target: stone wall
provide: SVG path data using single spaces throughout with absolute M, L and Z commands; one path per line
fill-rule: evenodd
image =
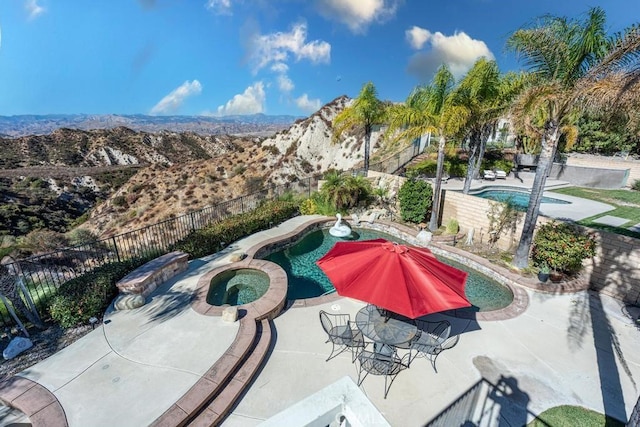
M 640 304 L 640 239 L 633 238 L 598 230 L 589 230 L 595 233 L 598 243 L 598 253 L 587 269 L 591 288 L 629 303 Z
M 598 242 L 598 251 L 595 258 L 585 262 L 585 269 L 583 273 L 587 275 L 591 289 L 601 292 L 626 302 L 640 305 L 640 239 L 633 238 L 594 229 L 586 229 L 593 233 Z M 467 232 L 470 228 L 474 229 L 474 242 L 486 242 L 488 238 L 489 222 L 488 216 L 489 204 L 488 200 L 473 196 L 447 190 L 444 194 L 444 204 L 442 218 L 443 224 L 452 217 L 457 219 L 462 230 Z M 498 242 L 498 247 L 505 250 L 517 247 L 521 233 L 524 219 L 524 213 L 522 219 L 518 224 L 516 231 L 502 236 Z M 541 215 L 538 219 L 538 225 L 549 220 Z
M 497 203 L 493 201 L 486 199 L 453 191 L 443 191 L 443 208 L 441 218 L 442 224 L 446 224 L 449 219 L 453 218 L 457 219 L 462 232 L 466 233 L 473 228 L 474 237 L 473 238 L 474 242 L 484 243 L 489 240 L 490 222 L 489 216 L 491 205 Z M 522 230 L 524 218 L 524 213 L 522 213 L 516 226 L 515 230 L 509 230 L 501 235 L 497 243 L 497 247 L 504 250 L 508 250 L 517 246 Z

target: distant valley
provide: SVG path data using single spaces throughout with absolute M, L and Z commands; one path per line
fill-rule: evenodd
M 0 136 L 9 137 L 17 137 L 31 135 L 44 135 L 61 128 L 84 130 L 105 129 L 124 127 L 137 131 L 152 132 L 168 131 L 177 132 L 192 132 L 204 135 L 250 135 L 269 136 L 280 130 L 287 128 L 296 121 L 304 118 L 287 115 L 268 115 L 260 114 L 216 117 L 210 116 L 160 116 L 103 114 L 105 115 L 76 114 L 72 115 L 30 115 L 0 116 Z
M 362 134 L 349 134 L 341 141 L 333 141 L 332 119 L 352 101 L 346 97 L 338 97 L 307 118 L 297 120 L 292 124 L 272 123 L 283 127 L 269 136 L 216 134 L 202 134 L 191 131 L 180 132 L 163 130 L 155 132 L 133 130 L 126 125 L 104 129 L 82 130 L 63 128 L 44 134 L 0 139 L 0 237 L 5 236 L 6 245 L 14 238 L 42 228 L 65 233 L 80 224 L 102 238 L 139 228 L 265 188 L 286 184 L 304 177 L 321 174 L 331 169 L 347 170 L 361 164 L 363 157 Z M 378 131 L 372 136 L 372 162 L 384 151 Z M 257 129 L 265 116 L 253 116 Z

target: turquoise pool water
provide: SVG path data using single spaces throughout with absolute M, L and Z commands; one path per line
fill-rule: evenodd
M 510 198 L 517 210 L 524 212 L 527 210 L 530 196 L 530 193 L 522 191 L 507 189 L 487 189 L 489 190 L 484 190 L 477 193 L 472 193 L 472 195 L 483 198 L 501 202 L 507 202 Z M 554 198 L 542 196 L 541 203 L 564 204 L 569 204 L 570 202 Z
M 206 300 L 208 304 L 219 306 L 226 304 L 233 305 L 231 306 L 246 304 L 254 301 L 261 297 L 267 291 L 270 282 L 269 277 L 266 273 L 253 269 L 238 269 L 225 271 L 213 277 L 208 291 Z
M 287 273 L 289 286 L 287 296 L 288 300 L 316 297 L 328 293 L 335 292 L 333 285 L 315 262 L 331 249 L 335 243 L 342 239 L 331 236 L 326 229 L 310 232 L 291 247 L 271 254 L 264 258 L 280 265 Z M 506 287 L 468 267 L 445 258 L 437 257 L 443 262 L 465 271 L 469 273 L 465 290 L 466 295 L 476 311 L 490 311 L 506 307 L 513 301 L 513 293 Z M 399 243 L 406 243 L 385 233 L 364 229 L 354 229 L 354 235 L 353 240 L 364 240 L 382 238 Z

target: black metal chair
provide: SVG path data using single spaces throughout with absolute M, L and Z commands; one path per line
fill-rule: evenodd
M 416 354 L 410 357 L 410 364 L 416 357 L 424 357 L 429 359 L 433 367 L 435 372 L 437 372 L 436 363 L 437 356 L 444 350 L 443 346 L 450 336 L 451 329 L 451 325 L 448 321 L 432 322 L 417 320 L 418 334 L 410 343 L 409 349 L 412 354 L 414 350 Z M 457 343 L 457 337 L 454 343 L 446 348 L 450 348 Z
M 357 358 L 358 350 L 364 349 L 365 345 L 363 334 L 356 328 L 352 328 L 349 314 L 331 314 L 321 310 L 319 314 L 321 324 L 328 337 L 327 342 L 332 342 L 332 352 L 326 360 L 328 361 L 347 350 L 352 350 L 352 363 Z
M 394 350 L 390 356 L 383 353 L 374 351 L 370 351 L 365 348 L 358 354 L 357 359 L 359 363 L 358 374 L 358 386 L 360 386 L 366 377 L 370 374 L 384 376 L 385 380 L 384 398 L 386 398 L 392 383 L 400 372 L 409 367 L 410 354 L 408 353 L 401 358 L 399 357 L 395 348 L 390 346 Z

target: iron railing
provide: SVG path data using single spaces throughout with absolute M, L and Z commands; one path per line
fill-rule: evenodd
M 19 260 L 5 265 L 9 272 L 21 278 L 41 315 L 46 312 L 49 299 L 54 296 L 57 288 L 65 282 L 106 264 L 137 258 L 145 258 L 159 256 L 170 251 L 174 245 L 194 231 L 231 216 L 254 210 L 263 201 L 276 199 L 288 192 L 298 195 L 305 194 L 309 197 L 318 186 L 319 176 L 313 176 L 304 179 L 265 189 L 195 211 L 151 225 L 84 245 L 62 249 L 54 252 Z M 402 167 L 418 154 L 419 148 L 416 143 L 396 155 L 370 166 L 371 170 L 393 173 Z M 12 326 L 14 321 L 0 305 L 0 327 Z M 355 169 L 351 171 L 357 174 L 360 170 Z

